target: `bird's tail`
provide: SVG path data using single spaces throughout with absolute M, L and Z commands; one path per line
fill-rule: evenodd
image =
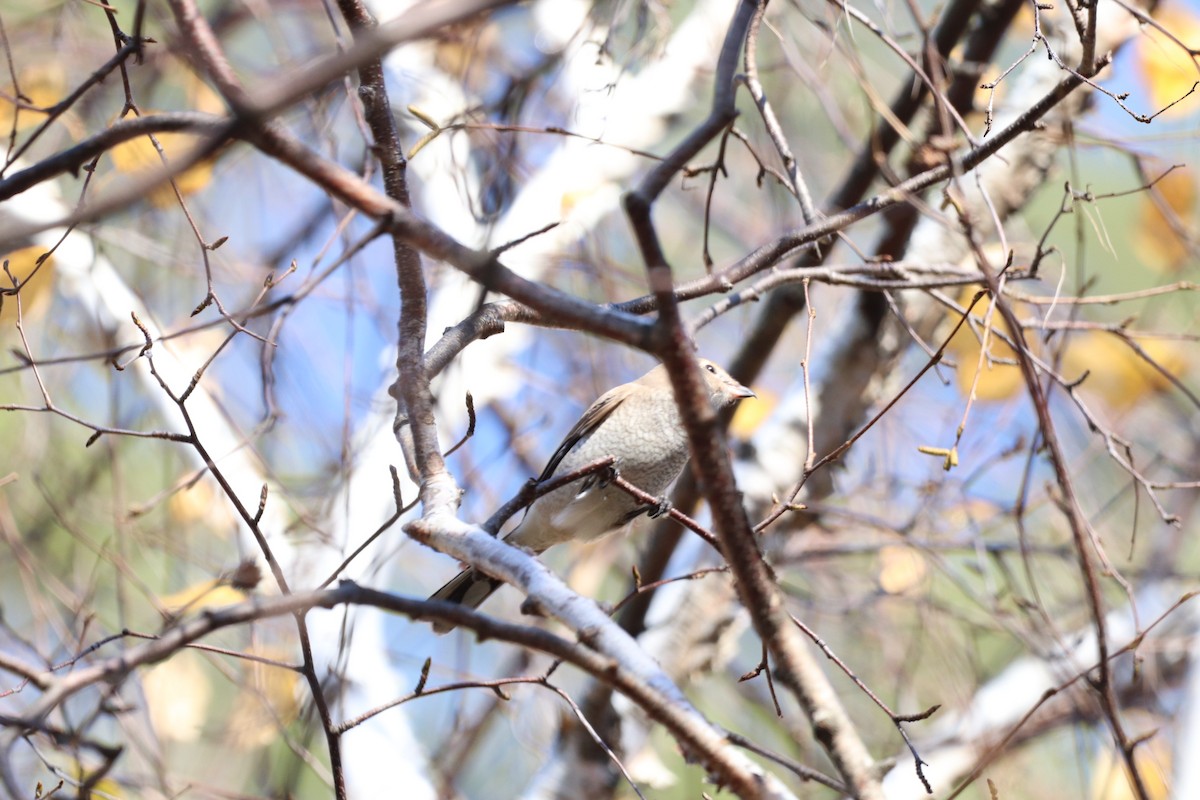
M 476 608 L 481 604 L 502 585 L 502 582 L 473 569 L 465 569 L 427 599 L 459 604 L 469 608 Z M 433 630 L 440 635 L 454 630 L 455 624 L 438 621 L 433 623 Z

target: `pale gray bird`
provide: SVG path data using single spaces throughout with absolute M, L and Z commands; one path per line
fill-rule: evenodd
M 661 364 L 636 380 L 609 390 L 590 406 L 556 450 L 538 479 L 540 483 L 608 456 L 616 457 L 615 467 L 622 478 L 651 495 L 664 498 L 659 507 L 643 505 L 618 487 L 611 486 L 602 473 L 589 475 L 538 498 L 530 505 L 520 524 L 504 538 L 507 542 L 539 554 L 554 545 L 570 540 L 590 541 L 621 529 L 642 513 L 663 512 L 666 490 L 682 470 L 689 456 L 687 439 L 666 370 Z M 429 598 L 477 608 L 502 582 L 472 568 L 464 570 Z M 709 360 L 698 359 L 713 409 L 718 411 L 755 394 Z M 435 622 L 433 630 L 444 634 L 454 626 Z

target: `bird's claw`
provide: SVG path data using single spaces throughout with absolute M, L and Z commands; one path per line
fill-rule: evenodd
M 655 504 L 651 506 L 647 513 L 649 519 L 656 519 L 669 513 L 673 506 L 669 499 L 665 495 L 658 498 Z
M 598 488 L 605 489 L 618 477 L 619 473 L 617 466 L 613 464 L 598 471 Z

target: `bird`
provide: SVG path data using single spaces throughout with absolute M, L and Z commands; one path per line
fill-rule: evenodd
M 503 540 L 538 555 L 554 545 L 571 540 L 589 542 L 622 529 L 644 512 L 657 517 L 669 508 L 664 493 L 681 472 L 690 455 L 687 438 L 665 366 L 659 365 L 633 381 L 613 388 L 597 399 L 571 428 L 549 460 L 536 482 L 541 483 L 611 456 L 615 460 L 612 468 L 625 480 L 652 496 L 663 498 L 657 505 L 645 505 L 611 483 L 611 473 L 592 473 L 535 499 L 520 522 Z M 503 582 L 473 568 L 467 568 L 428 598 L 476 608 L 501 586 Z M 715 412 L 757 395 L 710 360 L 700 358 L 698 364 Z M 433 624 L 436 633 L 446 633 L 456 626 L 440 621 Z

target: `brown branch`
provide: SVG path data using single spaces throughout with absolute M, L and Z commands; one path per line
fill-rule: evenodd
M 419 252 L 393 231 L 393 254 L 401 303 L 396 356 L 397 378 L 389 392 L 398 400 L 395 428 L 399 432 L 402 420 L 408 424 L 412 438 L 409 456 L 418 466 L 419 475 L 414 476 L 420 482 L 430 475 L 446 471 L 434 416 L 434 401 L 423 359 L 427 322 L 427 290 Z M 382 64 L 379 57 L 363 60 L 358 69 L 360 84 L 358 93 L 373 140 L 373 151 L 381 166 L 385 191 L 390 199 L 404 208 L 410 207 L 406 173 L 407 167 L 388 97 Z M 349 24 L 357 43 L 369 38 L 379 27 L 360 0 L 338 0 L 339 9 Z
M 749 611 L 754 627 L 774 658 L 780 681 L 796 696 L 810 719 L 816 735 L 856 798 L 882 798 L 882 793 L 871 758 L 824 675 L 791 624 L 773 576 L 760 553 L 735 483 L 723 435 L 701 380 L 694 353 L 695 349 L 683 322 L 675 296 L 674 281 L 651 218 L 651 208 L 669 180 L 698 151 L 729 124 L 733 116 L 734 68 L 758 4 L 741 2 L 729 27 L 716 69 L 712 107 L 707 118 L 624 198 L 624 205 L 646 267 L 649 287 L 658 304 L 657 353 L 667 368 L 691 449 L 693 467 L 701 492 L 708 501 L 726 560 L 730 565 L 743 606 Z
M 102 131 L 54 155 L 42 159 L 30 166 L 0 180 L 0 201 L 8 199 L 38 184 L 68 172 L 75 174 L 86 162 L 124 142 L 152 133 L 187 131 L 213 136 L 228 128 L 228 121 L 223 117 L 199 112 L 181 111 L 161 113 L 118 121 Z
M 121 67 L 128 58 L 141 50 L 142 44 L 141 40 L 130 40 L 122 44 L 116 53 L 65 98 L 46 110 L 47 117 L 23 144 L 8 154 L 3 168 L 0 168 L 0 174 L 25 153 L 56 120 L 73 106 L 90 88 L 102 82 L 113 70 Z
M 1060 509 L 1067 519 L 1074 543 L 1078 564 L 1095 630 L 1099 657 L 1096 677 L 1093 683 L 1124 762 L 1131 785 L 1139 800 L 1148 800 L 1150 795 L 1134 758 L 1136 743 L 1125 732 L 1109 666 L 1109 647 L 1099 572 L 1093 559 L 1093 548 L 1098 546 L 1076 494 L 1073 480 L 1051 414 L 1047 395 L 1023 337 L 1014 335 L 1012 340 L 1024 381 L 1037 417 L 1039 431 L 1061 494 Z M 976 247 L 976 257 L 996 307 L 1011 332 L 1021 331 L 1020 322 L 1010 304 L 1000 291 L 999 278 Z

